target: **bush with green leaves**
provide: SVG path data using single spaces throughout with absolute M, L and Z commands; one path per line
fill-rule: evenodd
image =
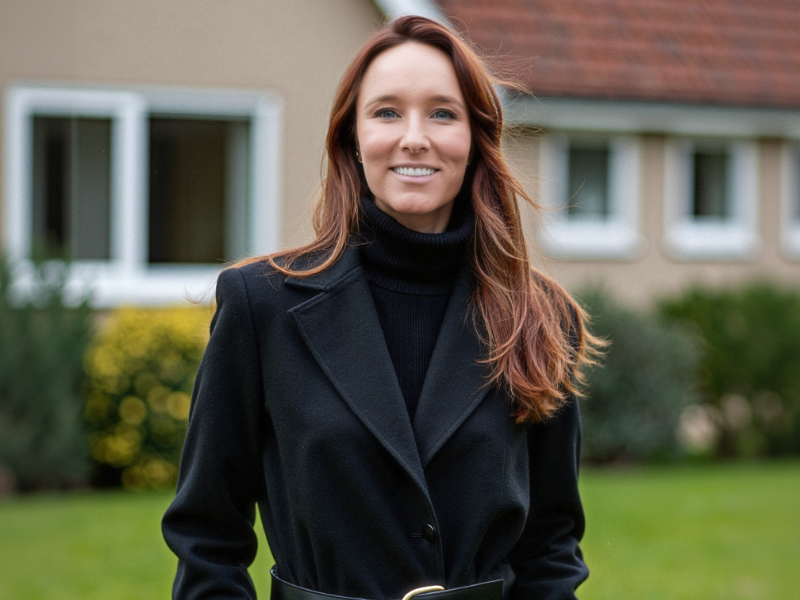
M 682 410 L 691 401 L 695 369 L 698 359 L 697 342 L 682 327 L 667 324 L 659 316 L 627 309 L 601 288 L 592 288 L 576 295 L 591 317 L 590 328 L 593 333 L 608 341 L 609 345 L 597 365 L 587 369 L 586 400 L 581 404 L 583 423 L 583 460 L 596 464 L 616 462 L 649 461 L 669 459 L 679 456 L 680 448 L 676 435 Z
M 698 370 L 702 407 L 715 428 L 714 453 L 721 457 L 800 455 L 800 289 L 794 289 L 763 281 L 750 283 L 737 288 L 715 289 L 696 285 L 677 297 L 665 300 L 660 305 L 660 312 L 674 323 L 692 328 L 704 341 L 703 357 Z
M 32 266 L 28 284 L 22 293 L 12 294 L 12 269 L 4 259 L 0 264 L 0 485 L 5 491 L 37 489 L 81 485 L 86 482 L 90 466 L 85 425 L 82 416 L 81 388 L 84 382 L 83 356 L 92 333 L 92 314 L 85 297 L 76 304 L 67 301 L 65 287 L 68 265 L 53 261 Z
M 86 354 L 86 370 L 90 378 L 86 393 L 85 415 L 92 429 L 90 444 L 92 456 L 97 463 L 117 474 L 126 489 L 167 489 L 175 484 L 178 464 L 187 426 L 191 394 L 196 372 L 206 344 L 206 337 L 211 314 L 209 308 L 196 306 L 158 309 L 123 308 L 112 311 Z

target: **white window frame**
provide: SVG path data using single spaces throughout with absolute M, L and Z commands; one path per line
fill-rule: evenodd
M 127 303 L 144 305 L 182 302 L 188 297 L 201 298 L 211 290 L 220 265 L 148 264 L 148 137 L 150 116 L 225 118 L 246 118 L 250 121 L 247 250 L 250 255 L 268 254 L 280 248 L 280 196 L 282 103 L 280 97 L 268 91 L 255 92 L 213 89 L 137 87 L 129 88 L 21 85 L 10 88 L 6 94 L 4 150 L 4 243 L 7 254 L 16 266 L 16 286 L 23 290 L 30 281 L 31 266 L 33 116 L 42 116 L 110 118 L 112 123 L 112 145 L 110 227 L 110 260 L 79 260 L 71 264 L 69 286 L 73 289 L 91 289 L 93 306 L 109 307 Z
M 758 143 L 753 140 L 736 140 L 689 138 L 671 138 L 665 142 L 664 227 L 664 250 L 670 257 L 680 260 L 749 260 L 756 257 L 760 247 L 758 214 L 759 210 L 758 185 Z M 731 213 L 729 218 L 719 220 L 694 218 L 692 214 L 693 175 L 695 148 L 709 146 L 724 148 L 729 155 L 729 198 Z
M 636 258 L 641 248 L 642 238 L 640 231 L 640 188 L 641 142 L 639 137 L 630 135 L 597 135 L 559 132 L 546 135 L 540 140 L 539 170 L 539 201 L 552 212 L 546 215 L 537 237 L 540 246 L 547 255 L 553 258 L 603 260 L 630 260 Z M 577 141 L 590 139 L 607 141 L 609 146 L 608 202 L 609 213 L 607 218 L 595 220 L 588 219 L 572 220 L 567 217 L 566 208 L 571 200 L 568 196 L 568 161 L 570 140 Z
M 800 218 L 797 205 L 800 201 L 800 141 L 792 141 L 783 145 L 781 157 L 781 233 L 783 254 L 786 258 L 792 260 L 800 260 Z

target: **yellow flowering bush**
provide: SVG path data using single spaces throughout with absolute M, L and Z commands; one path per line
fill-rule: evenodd
M 98 463 L 121 471 L 121 482 L 126 489 L 167 489 L 176 483 L 178 462 L 186 430 L 194 378 L 206 344 L 211 313 L 210 308 L 197 306 L 160 309 L 124 308 L 113 311 L 85 355 L 85 368 L 89 378 L 89 385 L 85 395 L 85 418 L 92 428 L 90 447 L 93 459 Z

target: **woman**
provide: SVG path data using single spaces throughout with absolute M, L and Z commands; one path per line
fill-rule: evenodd
M 585 525 L 577 484 L 580 427 L 574 380 L 586 343 L 578 308 L 556 284 L 529 268 L 516 198 L 530 201 L 508 170 L 500 149 L 502 114 L 493 81 L 474 52 L 446 27 L 417 16 L 394 20 L 366 43 L 346 72 L 334 102 L 327 141 L 328 169 L 315 216 L 316 240 L 306 247 L 240 264 L 220 275 L 211 338 L 197 378 L 176 498 L 163 519 L 164 538 L 180 560 L 174 588 L 175 598 L 255 598 L 247 568 L 255 556 L 254 507 L 257 502 L 274 560 L 273 599 L 313 600 L 336 598 L 397 599 L 416 594 L 428 600 L 566 599 L 588 575 L 578 544 Z

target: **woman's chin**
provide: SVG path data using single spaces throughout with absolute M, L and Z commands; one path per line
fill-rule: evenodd
M 452 199 L 444 200 L 418 194 L 403 194 L 384 200 L 376 198 L 376 203 L 379 208 L 390 214 L 394 213 L 400 215 L 405 215 L 409 217 L 422 217 L 428 215 L 432 216 L 443 211 L 447 211 L 454 201 Z

